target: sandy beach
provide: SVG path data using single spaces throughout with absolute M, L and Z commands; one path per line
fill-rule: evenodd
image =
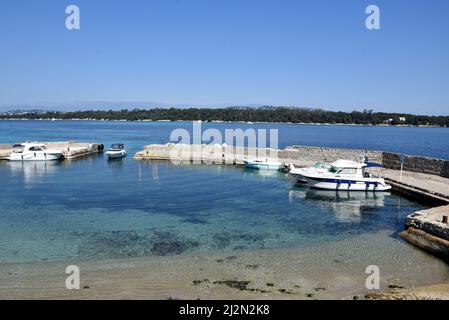
M 330 242 L 324 246 L 286 249 L 275 249 L 226 253 L 177 255 L 173 256 L 155 256 L 139 258 L 76 262 L 5 263 L 0 265 L 0 299 L 366 299 L 403 299 L 410 298 L 437 299 L 448 298 L 449 286 L 449 266 L 444 262 L 436 259 L 406 244 L 401 252 L 393 251 L 389 261 L 379 261 L 376 257 L 376 250 L 380 250 L 381 242 L 372 247 L 364 240 L 362 235 L 345 240 Z M 365 288 L 366 273 L 362 265 L 376 264 L 380 267 L 381 273 L 381 290 L 370 291 Z M 80 290 L 68 290 L 65 286 L 66 275 L 65 268 L 70 264 L 76 264 L 80 269 Z M 353 252 L 347 252 L 348 245 Z M 385 294 L 393 289 L 395 293 Z M 383 246 L 382 250 L 389 250 Z

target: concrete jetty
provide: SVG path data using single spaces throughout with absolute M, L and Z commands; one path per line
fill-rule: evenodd
M 173 162 L 190 162 L 198 164 L 204 163 L 209 164 L 243 165 L 245 159 L 261 159 L 276 160 L 288 164 L 292 163 L 297 167 L 302 167 L 312 165 L 318 161 L 328 163 L 341 159 L 361 161 L 366 155 L 371 162 L 381 163 L 386 167 L 381 171 L 382 175 L 392 186 L 394 190 L 412 198 L 427 202 L 433 205 L 440 205 L 449 204 L 449 172 L 446 176 L 445 168 L 449 166 L 449 161 L 429 158 L 407 156 L 404 165 L 407 169 L 402 172 L 398 168 L 399 155 L 380 151 L 373 151 L 358 149 L 351 149 L 303 146 L 292 146 L 282 149 L 236 147 L 216 144 L 212 145 L 169 144 L 153 144 L 145 146 L 143 150 L 136 153 L 134 159 L 169 160 Z
M 371 161 L 382 162 L 382 153 L 377 151 L 370 151 L 351 149 L 342 149 L 318 147 L 300 146 L 293 146 L 282 149 L 260 148 L 253 148 L 229 146 L 225 144 L 205 145 L 177 144 L 169 143 L 167 144 L 156 144 L 146 145 L 142 151 L 137 152 L 134 156 L 135 159 L 169 160 L 176 162 L 212 163 L 216 164 L 239 165 L 243 165 L 245 159 L 273 159 L 285 163 L 291 163 L 298 167 L 312 165 L 318 161 L 329 163 L 341 159 L 348 159 L 356 161 L 361 161 L 366 153 Z
M 93 143 L 80 143 L 73 141 L 63 141 L 61 142 L 37 142 L 45 144 L 49 148 L 59 150 L 63 153 L 63 158 L 67 160 L 73 159 L 81 157 L 95 153 L 102 152 L 104 148 L 103 144 Z M 12 150 L 13 146 L 12 144 L 0 144 L 0 160 L 6 160 L 9 156 Z

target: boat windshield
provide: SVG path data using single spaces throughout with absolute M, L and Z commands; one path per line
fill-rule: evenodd
M 41 151 L 46 150 L 46 147 L 44 146 L 33 146 L 27 149 L 30 151 Z
M 112 144 L 110 149 L 113 150 L 122 150 L 124 147 L 124 145 L 122 144 Z
M 336 173 L 341 169 L 333 166 L 332 165 L 329 169 L 329 172 L 334 173 Z
M 318 163 L 315 163 L 313 167 L 316 168 L 320 169 L 321 168 L 325 168 L 327 167 L 326 164 L 320 162 L 316 162 Z
M 22 153 L 24 149 L 24 146 L 20 144 L 17 144 L 13 145 L 13 152 L 16 153 Z

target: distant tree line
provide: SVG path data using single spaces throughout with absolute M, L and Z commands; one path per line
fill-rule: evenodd
M 375 112 L 370 110 L 347 112 L 326 111 L 321 109 L 286 107 L 262 107 L 258 108 L 240 107 L 228 107 L 226 108 L 165 108 L 122 110 L 117 111 L 109 110 L 88 110 L 69 112 L 58 112 L 11 114 L 0 115 L 1 119 L 82 119 L 105 120 L 125 120 L 129 121 L 146 120 L 158 121 L 162 120 L 173 121 L 191 121 L 200 120 L 204 121 L 249 122 L 307 123 L 356 124 L 379 125 L 383 124 L 394 125 L 428 125 L 444 127 L 449 127 L 449 116 L 430 116 L 406 114 Z

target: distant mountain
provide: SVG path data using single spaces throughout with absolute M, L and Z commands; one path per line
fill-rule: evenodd
M 145 101 L 120 101 L 116 102 L 106 101 L 77 101 L 70 103 L 57 103 L 51 102 L 47 103 L 43 103 L 16 105 L 0 105 L 0 114 L 10 114 L 7 112 L 14 112 L 11 114 L 20 114 L 20 112 L 26 112 L 31 113 L 34 111 L 45 111 L 50 112 L 54 111 L 67 112 L 90 110 L 109 110 L 118 111 L 124 109 L 132 110 L 137 109 L 171 108 L 175 108 L 179 109 L 184 108 L 224 108 L 233 104 L 214 104 L 210 105 L 200 104 L 172 104 L 163 102 Z M 240 106 L 234 105 L 235 107 L 246 108 L 252 108 L 263 107 L 263 104 L 251 104 L 249 105 L 242 105 Z
M 35 109 L 13 109 L 15 110 L 3 111 L 5 112 L 0 112 L 0 115 L 18 115 L 35 114 L 44 114 L 48 112 L 49 112 L 49 110 Z

